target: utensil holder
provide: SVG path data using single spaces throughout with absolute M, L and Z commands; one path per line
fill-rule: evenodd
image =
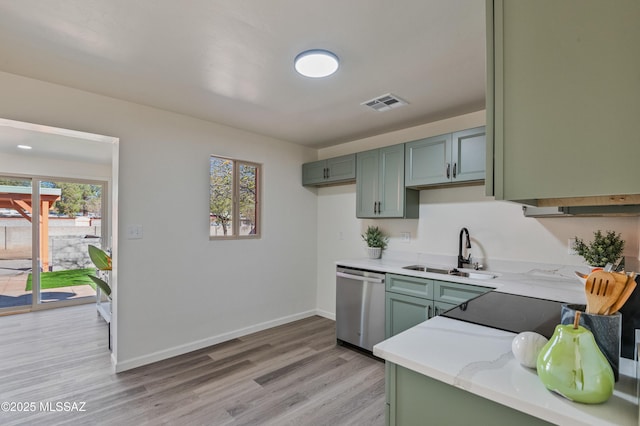
M 622 314 L 618 312 L 612 315 L 599 315 L 586 313 L 586 305 L 572 304 L 563 304 L 561 310 L 561 325 L 573 324 L 576 311 L 581 311 L 579 324 L 591 331 L 594 336 L 596 343 L 611 366 L 614 373 L 615 381 L 618 381 L 621 345 L 622 325 Z

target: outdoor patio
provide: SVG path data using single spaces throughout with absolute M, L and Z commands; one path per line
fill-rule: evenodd
M 27 305 L 31 307 L 32 301 L 32 290 L 25 290 L 28 277 L 31 271 L 31 260 L 27 259 L 17 259 L 15 260 L 0 260 L 0 309 Z M 90 285 L 76 285 L 67 287 L 61 287 L 53 289 L 46 289 L 41 292 L 41 301 L 46 302 L 75 299 L 88 296 L 95 296 L 95 291 Z

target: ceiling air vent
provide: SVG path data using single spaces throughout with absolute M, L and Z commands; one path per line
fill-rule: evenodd
M 395 95 L 391 94 L 386 94 L 360 104 L 367 107 L 380 112 L 385 111 L 402 106 L 407 105 L 408 103 Z

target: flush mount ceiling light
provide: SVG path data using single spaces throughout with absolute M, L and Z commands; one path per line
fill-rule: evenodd
M 302 75 L 307 77 L 316 78 L 326 77 L 335 73 L 339 65 L 338 57 L 330 51 L 319 49 L 314 49 L 305 51 L 296 56 L 294 63 L 296 71 Z
M 17 148 L 24 150 L 31 150 L 32 148 L 31 146 L 27 145 L 17 145 Z

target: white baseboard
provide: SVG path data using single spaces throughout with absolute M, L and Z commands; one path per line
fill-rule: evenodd
M 330 312 L 319 309 L 316 309 L 315 313 L 317 314 L 315 315 L 321 316 L 328 319 L 335 321 L 335 313 Z
M 317 310 L 312 310 L 304 312 L 298 313 L 229 332 L 170 348 L 127 360 L 119 361 L 112 355 L 112 360 L 116 373 L 121 372 L 186 353 L 190 352 L 260 331 L 315 315 L 326 316 Z

